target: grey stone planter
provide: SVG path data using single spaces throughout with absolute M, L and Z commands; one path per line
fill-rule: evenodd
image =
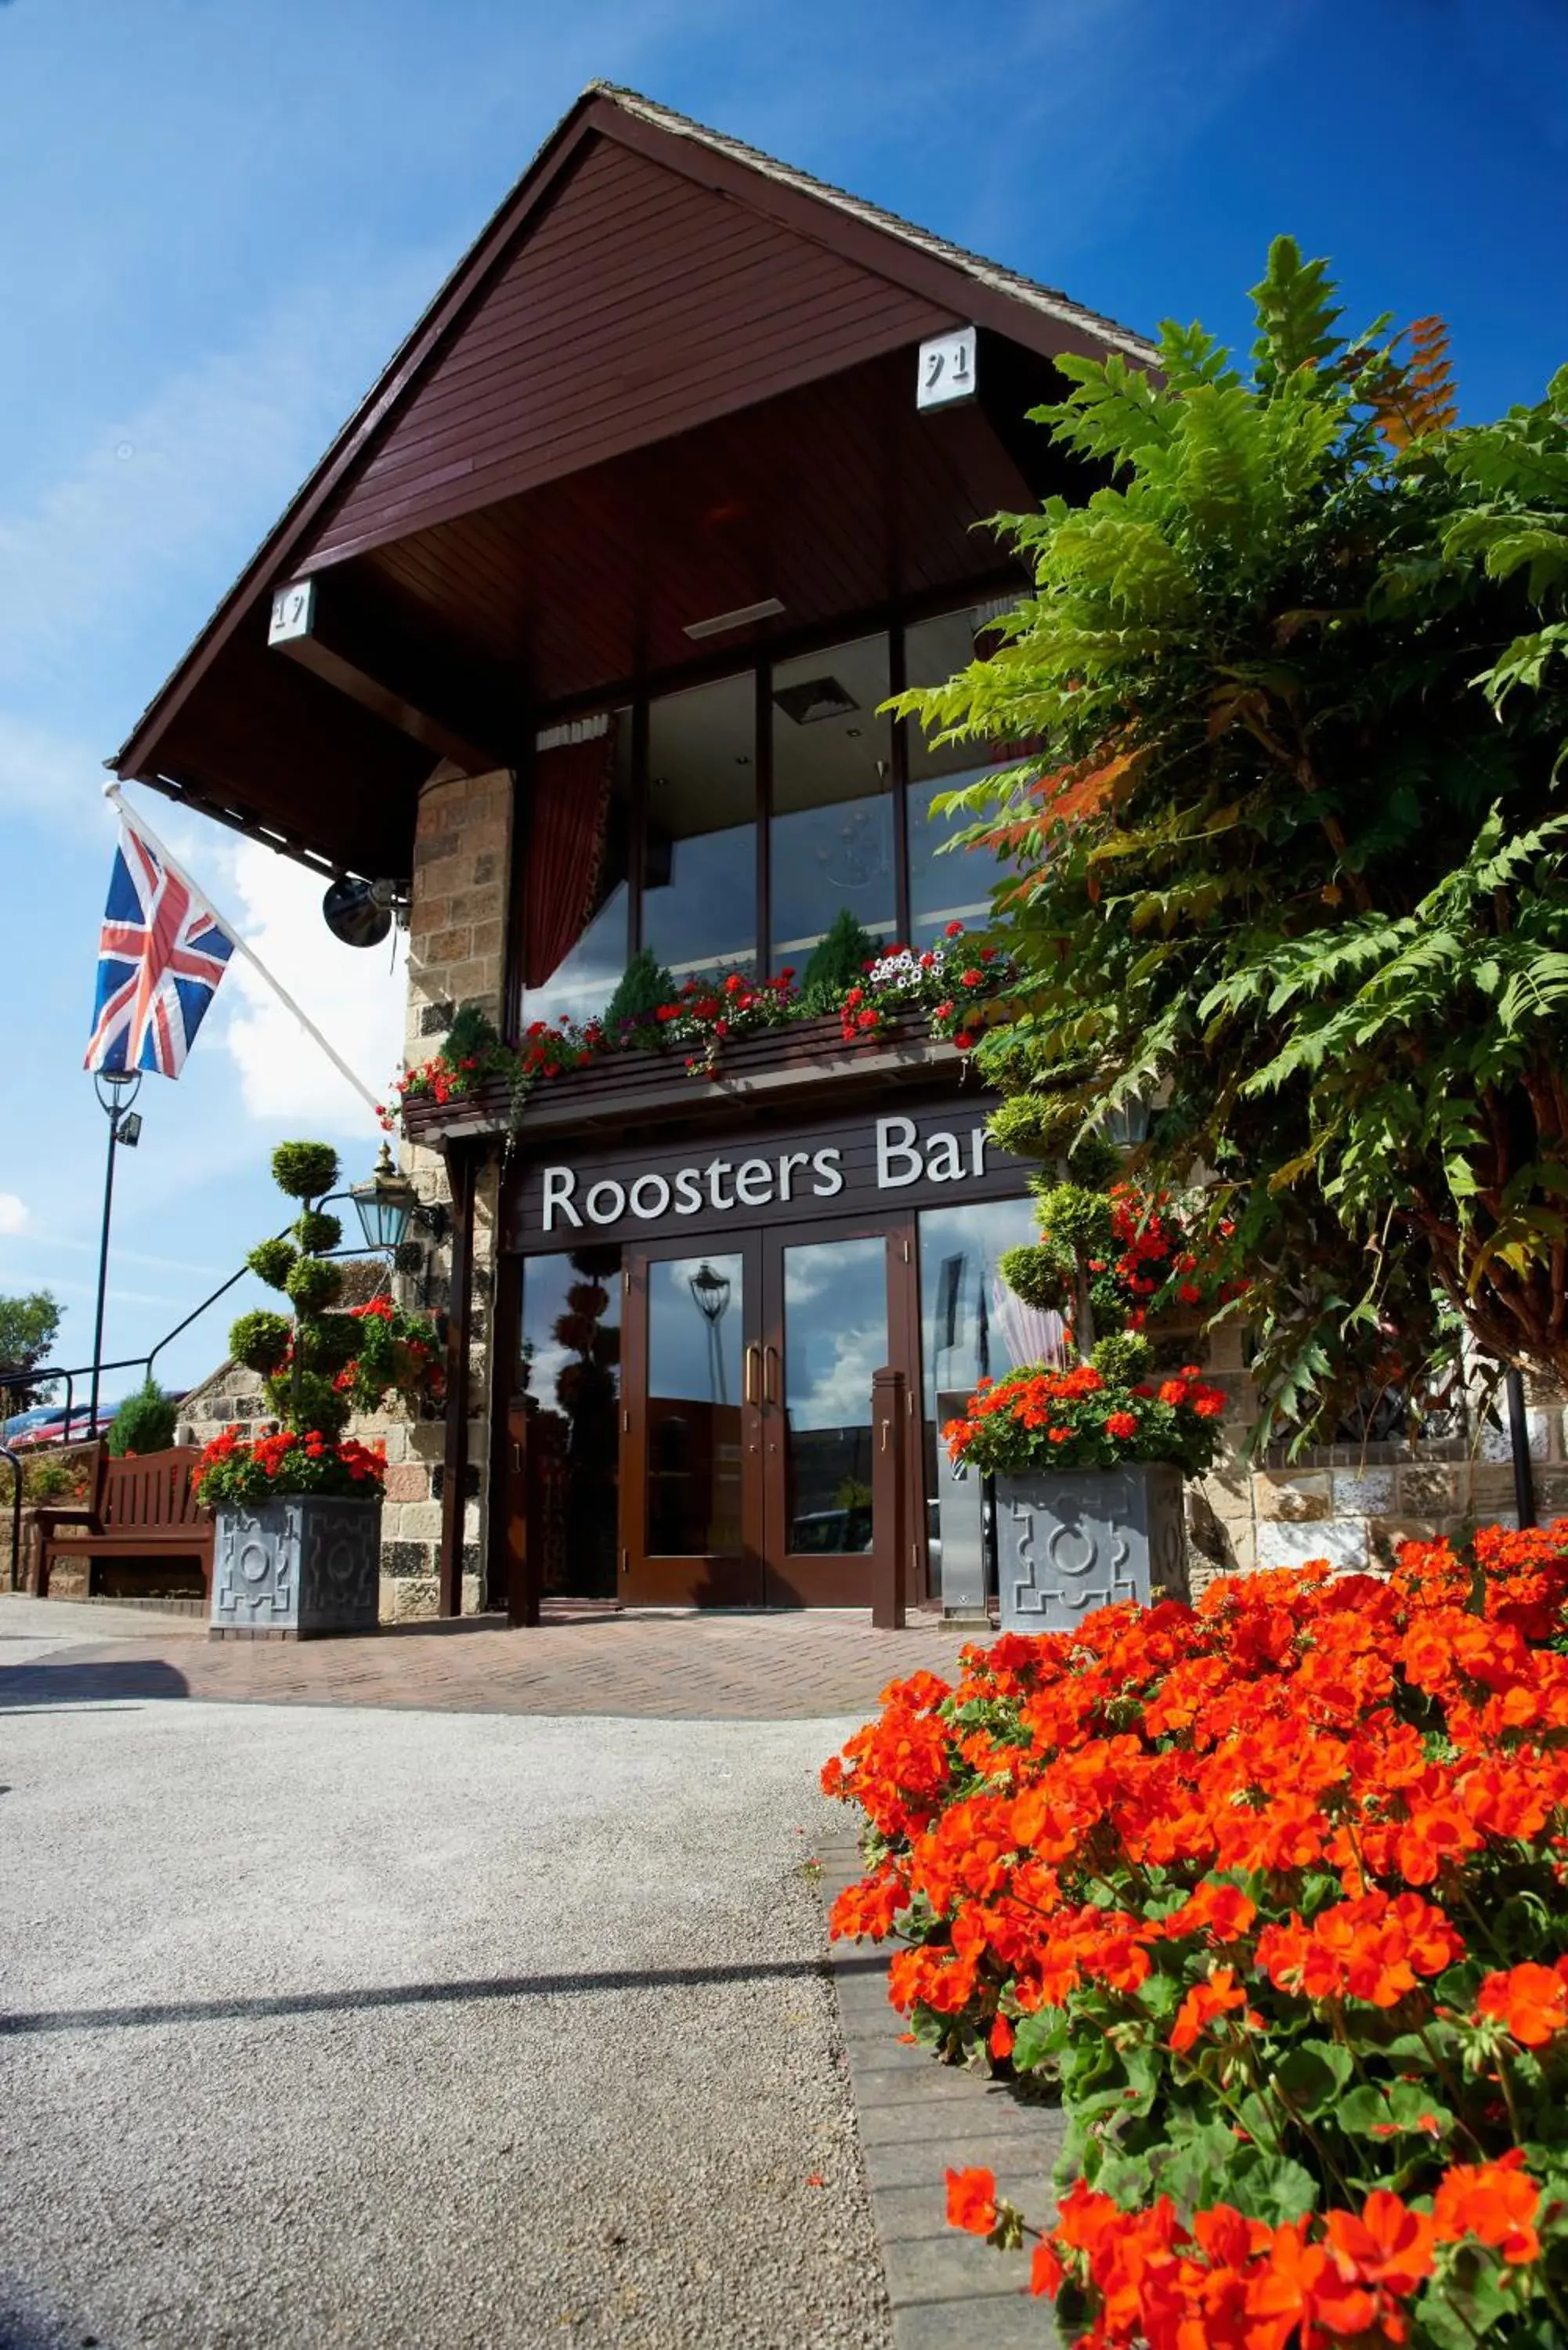
M 1003 1630 L 1039 1632 L 1073 1628 L 1088 1611 L 1116 1602 L 1187 1596 L 1181 1471 L 1168 1464 L 1131 1464 L 1116 1468 L 995 1479 L 1001 1620 Z
M 210 1638 L 306 1638 L 374 1631 L 379 1625 L 380 1498 L 293 1494 L 252 1508 L 221 1507 L 216 1511 Z

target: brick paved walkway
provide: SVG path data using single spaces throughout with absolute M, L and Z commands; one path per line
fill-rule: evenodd
M 27 1633 L 67 1634 L 72 1644 L 0 1669 L 0 1707 L 172 1698 L 536 1714 L 696 1719 L 789 1720 L 869 1714 L 887 1682 L 923 1668 L 950 1674 L 967 1637 L 927 1619 L 900 1633 L 877 1631 L 859 1611 L 749 1616 L 609 1615 L 550 1621 L 533 1631 L 512 1630 L 497 1618 L 386 1628 L 375 1637 L 299 1643 L 209 1643 L 202 1626 L 176 1617 L 130 1638 L 95 1638 L 91 1610 L 59 1602 L 0 1604 L 0 1626 L 15 1606 L 28 1607 Z

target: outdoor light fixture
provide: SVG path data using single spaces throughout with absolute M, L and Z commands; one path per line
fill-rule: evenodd
M 732 1283 L 704 1261 L 689 1278 L 688 1287 L 706 1326 L 711 1399 L 718 1404 L 727 1404 L 727 1381 L 719 1325 L 731 1302 Z
M 766 619 L 782 615 L 785 609 L 784 603 L 774 596 L 684 626 L 683 632 L 693 639 L 700 639 L 725 632 Z
M 444 1205 L 425 1205 L 411 1181 L 394 1166 L 387 1142 L 383 1141 L 374 1172 L 367 1180 L 350 1187 L 349 1197 L 353 1200 L 367 1244 L 372 1249 L 394 1252 L 402 1244 L 410 1221 L 421 1225 L 438 1242 L 445 1235 L 448 1216 Z
M 1106 1122 L 1106 1138 L 1116 1149 L 1129 1149 L 1140 1145 L 1147 1137 L 1150 1117 L 1149 1107 L 1142 1098 L 1135 1096 L 1112 1113 Z

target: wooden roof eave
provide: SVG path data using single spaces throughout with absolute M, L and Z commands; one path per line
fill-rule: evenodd
M 142 779 L 167 791 L 174 779 L 161 769 L 160 746 L 185 702 L 249 612 L 284 579 L 327 504 L 478 300 L 534 213 L 547 201 L 586 142 L 596 136 L 616 137 L 669 166 L 767 213 L 796 234 L 832 246 L 859 265 L 1051 357 L 1068 348 L 1089 351 L 1116 348 L 1147 361 L 1150 348 L 1115 326 L 1055 297 L 1025 298 L 1026 283 L 862 204 L 631 94 L 591 84 L 554 130 L 336 439 L 108 765 L 123 777 Z

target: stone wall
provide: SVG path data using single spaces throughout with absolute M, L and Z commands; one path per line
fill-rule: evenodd
M 1476 1523 L 1518 1523 L 1508 1430 L 1472 1402 L 1473 1432 L 1468 1436 L 1332 1446 L 1307 1451 L 1297 1461 L 1249 1461 L 1245 1444 L 1257 1418 L 1256 1399 L 1244 1369 L 1244 1342 L 1239 1329 L 1216 1333 L 1198 1357 L 1228 1396 L 1226 1455 L 1210 1473 L 1188 1487 L 1188 1534 L 1194 1593 L 1217 1574 L 1299 1565 L 1323 1557 L 1338 1568 L 1380 1570 L 1392 1565 L 1399 1544 L 1408 1539 L 1462 1538 Z M 1562 1395 L 1532 1388 L 1527 1415 L 1538 1519 L 1568 1513 L 1568 1409 Z
M 510 874 L 513 779 L 506 771 L 470 779 L 439 768 L 421 795 L 411 888 L 406 1058 L 414 1065 L 436 1052 L 457 1008 L 472 1003 L 502 1023 L 506 900 Z M 386 1433 L 389 1466 L 383 1528 L 383 1621 L 403 1621 L 436 1614 L 444 1434 L 440 1419 L 389 1422 Z M 487 1389 L 499 1171 L 493 1162 L 480 1169 L 476 1195 L 469 1382 L 468 1465 L 463 1529 L 462 1609 L 466 1615 L 482 1607 L 489 1436 Z M 450 1303 L 451 1240 L 435 1246 L 415 1227 L 410 1228 L 423 1263 L 396 1276 L 397 1295 L 410 1308 L 440 1312 Z M 427 1202 L 451 1202 L 445 1161 L 441 1153 L 405 1144 L 399 1154 L 405 1170 Z

